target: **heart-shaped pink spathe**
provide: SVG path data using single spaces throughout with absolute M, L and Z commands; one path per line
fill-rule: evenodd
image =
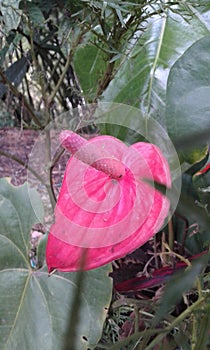
M 48 238 L 46 256 L 49 272 L 55 269 L 62 271 L 77 271 L 81 266 L 81 257 L 85 254 L 85 270 L 96 268 L 124 256 L 141 246 L 153 236 L 162 226 L 169 210 L 169 202 L 167 198 L 147 183 L 145 179 L 152 180 L 170 187 L 171 179 L 168 164 L 158 147 L 152 144 L 140 142 L 128 147 L 116 138 L 109 136 L 99 136 L 87 141 L 70 131 L 63 131 L 61 135 L 61 142 L 69 151 L 73 153 L 67 165 L 55 212 L 55 222 L 52 226 Z

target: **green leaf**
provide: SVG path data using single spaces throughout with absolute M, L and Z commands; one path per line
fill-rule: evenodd
M 35 2 L 37 7 L 43 12 L 47 13 L 52 9 L 58 6 L 58 4 L 56 0 L 50 0 L 52 1 L 44 0 L 36 0 Z M 24 7 L 25 1 L 25 0 L 23 1 L 21 1 L 23 9 L 26 7 Z M 28 2 L 29 4 L 29 1 Z
M 192 182 L 193 180 L 193 186 L 197 191 L 200 203 L 206 210 L 206 212 L 210 214 L 210 195 L 209 197 L 210 189 L 210 170 L 208 170 L 208 171 L 202 174 L 193 176 Z
M 96 40 L 95 36 L 88 33 L 84 39 L 83 44 L 79 45 L 75 53 L 74 60 L 74 67 L 80 83 L 84 95 L 87 101 L 89 102 L 93 101 L 96 95 L 97 90 L 100 78 L 103 74 L 105 70 L 107 63 L 107 54 L 103 52 L 101 48 L 103 48 L 102 44 L 100 45 L 101 49 L 94 44 L 94 40 Z
M 34 26 L 40 26 L 44 24 L 45 23 L 45 19 L 43 14 L 41 10 L 38 6 L 31 2 L 27 1 L 27 3 L 23 5 L 24 7 L 26 6 L 29 17 Z
M 12 186 L 6 179 L 0 179 L 0 213 L 1 241 L 3 245 L 4 243 L 6 248 L 16 251 L 17 257 L 20 256 L 23 268 L 28 266 L 27 257 L 30 237 L 29 235 L 32 225 L 38 221 L 35 215 L 34 208 L 40 218 L 43 218 L 43 209 L 40 197 L 36 191 L 30 188 L 25 184 L 19 187 Z M 1 260 L 3 264 L 0 267 L 7 263 L 4 254 L 0 254 Z M 10 260 L 14 261 L 12 254 L 6 257 Z M 30 202 L 30 198 L 32 198 L 34 207 L 31 206 Z
M 194 286 L 196 279 L 208 262 L 210 255 L 207 254 L 202 256 L 192 263 L 192 266 L 185 269 L 185 271 L 181 273 L 180 272 L 175 275 L 166 286 L 162 297 L 160 301 L 160 305 L 156 313 L 155 318 L 155 322 L 156 324 L 162 320 L 167 313 L 173 310 L 176 304 L 181 300 L 183 293 L 187 292 Z
M 204 310 L 204 312 L 199 315 L 198 316 L 197 314 L 198 320 L 197 341 L 196 342 L 194 349 L 197 350 L 204 349 L 208 349 L 210 344 L 209 334 L 210 316 L 210 304 L 207 304 L 206 310 Z
M 4 34 L 8 35 L 10 30 L 17 29 L 17 28 L 20 22 L 21 18 L 22 11 L 20 9 L 19 11 L 19 6 L 20 0 L 1 0 L 0 3 L 0 11 L 3 17 L 3 22 L 2 26 Z
M 73 306 L 74 297 L 78 292 L 77 273 L 55 274 L 49 277 L 45 263 L 39 270 L 33 270 L 30 266 L 28 255 L 30 247 L 30 234 L 31 226 L 37 221 L 35 213 L 39 212 L 39 217 L 43 217 L 43 210 L 40 198 L 35 190 L 28 188 L 27 184 L 17 187 L 11 185 L 4 179 L 0 179 L 0 306 L 0 348 L 6 350 L 20 349 L 25 350 L 35 350 L 39 349 L 52 350 L 58 350 L 63 349 L 63 343 L 67 329 L 69 314 Z M 110 270 L 110 264 L 104 267 L 84 273 L 76 324 L 74 325 L 76 338 L 75 350 L 81 350 L 92 349 L 97 343 L 101 335 L 103 324 L 110 301 L 112 292 L 112 284 L 108 274 Z M 43 239 L 39 251 L 39 257 L 43 256 Z M 36 208 L 32 208 L 31 201 Z
M 177 61 L 172 68 L 168 79 L 166 113 L 167 123 L 169 134 L 173 140 L 178 139 L 186 139 L 191 135 L 195 135 L 196 142 L 196 146 L 192 143 L 186 152 L 181 152 L 182 158 L 190 163 L 201 160 L 206 154 L 207 150 L 205 146 L 206 144 L 200 136 L 210 128 L 210 101 L 209 97 L 210 93 L 210 78 L 209 74 L 210 66 L 210 57 L 209 53 L 210 35 L 208 35 L 194 43 Z M 199 133 L 199 140 L 196 139 L 196 133 Z
M 182 179 L 182 191 L 178 205 L 176 209 L 178 214 L 177 216 L 174 216 L 174 226 L 176 234 L 176 240 L 191 254 L 197 254 L 206 249 L 208 249 L 210 242 L 209 230 L 210 224 L 210 218 L 204 205 L 199 204 L 199 193 L 196 187 L 196 182 L 194 182 L 194 177 L 188 174 L 183 174 Z
M 200 6 L 197 8 L 200 13 L 202 14 L 202 18 L 206 21 L 207 25 L 210 26 L 210 20 L 209 16 L 210 4 L 208 0 L 200 0 L 199 3 Z
M 187 338 L 186 332 L 184 332 L 179 329 L 179 332 L 176 333 L 174 332 L 173 336 L 175 340 L 178 347 L 183 350 L 191 350 L 191 347 L 188 341 L 188 336 Z
M 47 237 L 49 235 L 45 234 L 44 234 L 39 241 L 39 243 L 37 247 L 37 257 L 38 265 L 41 266 L 42 266 L 45 259 L 45 251 L 46 249 Z
M 167 80 L 170 68 L 179 57 L 185 52 L 187 48 L 200 38 L 209 33 L 208 29 L 205 22 L 200 15 L 195 12 L 195 15 L 187 22 L 180 16 L 169 11 L 166 15 L 153 17 L 149 23 L 143 34 L 135 33 L 133 40 L 134 44 L 132 49 L 128 52 L 127 56 L 119 66 L 118 72 L 105 91 L 103 95 L 103 101 L 110 101 L 126 103 L 140 108 L 144 114 L 153 116 L 157 120 L 164 124 L 165 106 L 165 96 Z M 139 39 L 135 40 L 136 35 L 139 35 Z
M 6 71 L 5 74 L 8 80 L 12 83 L 17 87 L 21 83 L 27 72 L 29 67 L 29 62 L 27 58 L 23 56 L 12 64 L 9 67 Z M 2 83 L 0 83 L 0 98 L 2 98 L 7 91 L 7 86 Z
M 18 41 L 19 43 L 20 38 L 19 34 L 14 34 L 16 33 L 12 32 L 6 37 L 5 43 L 2 47 L 0 51 L 0 65 L 2 66 L 5 60 L 6 54 L 7 54 L 9 50 L 12 45 L 10 44 L 14 43 L 17 44 L 16 39 L 17 41 L 17 37 L 19 39 Z

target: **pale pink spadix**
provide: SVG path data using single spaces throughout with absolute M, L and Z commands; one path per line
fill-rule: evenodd
M 85 261 L 84 270 L 92 269 L 103 265 L 124 256 L 141 246 L 153 236 L 162 226 L 169 210 L 169 200 L 144 179 L 152 180 L 168 187 L 172 186 L 168 164 L 158 147 L 152 144 L 140 142 L 129 147 L 119 140 L 110 136 L 98 136 L 88 141 L 71 131 L 61 131 L 60 140 L 62 144 L 71 154 L 65 173 L 55 212 L 55 222 L 52 226 L 48 238 L 46 253 L 46 258 L 49 272 L 55 269 L 62 271 L 75 271 L 80 268 L 82 256 L 85 250 Z
M 107 174 L 114 179 L 118 179 L 122 177 L 125 173 L 125 167 L 120 161 L 109 154 L 108 154 L 106 158 L 107 151 L 106 153 L 104 149 L 97 148 L 91 149 L 87 146 L 89 142 L 72 131 L 65 131 L 61 132 L 60 137 L 61 144 L 71 153 L 78 159 L 90 165 L 96 169 L 103 172 Z

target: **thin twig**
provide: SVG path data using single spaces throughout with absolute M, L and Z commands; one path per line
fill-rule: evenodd
M 170 220 L 168 222 L 168 243 L 171 250 L 173 250 L 174 246 L 174 231 L 173 227 L 172 218 L 170 218 Z
M 20 159 L 16 156 L 8 152 L 7 152 L 0 150 L 0 155 L 1 155 L 13 160 L 24 167 L 25 168 L 29 170 L 42 184 L 46 186 L 46 184 L 37 172 L 26 163 Z

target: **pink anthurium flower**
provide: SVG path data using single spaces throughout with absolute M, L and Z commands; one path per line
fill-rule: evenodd
M 124 256 L 141 246 L 153 236 L 162 226 L 169 210 L 169 200 L 144 179 L 154 181 L 169 187 L 171 186 L 171 178 L 168 163 L 157 146 L 149 143 L 139 142 L 129 147 L 119 140 L 110 136 L 98 136 L 88 141 L 71 131 L 61 131 L 60 138 L 62 145 L 72 154 L 67 165 L 55 212 L 55 221 L 51 228 L 48 238 L 46 253 L 46 257 L 49 273 L 55 269 L 62 271 L 76 271 L 80 269 L 82 260 L 85 255 L 84 270 L 96 268 Z

